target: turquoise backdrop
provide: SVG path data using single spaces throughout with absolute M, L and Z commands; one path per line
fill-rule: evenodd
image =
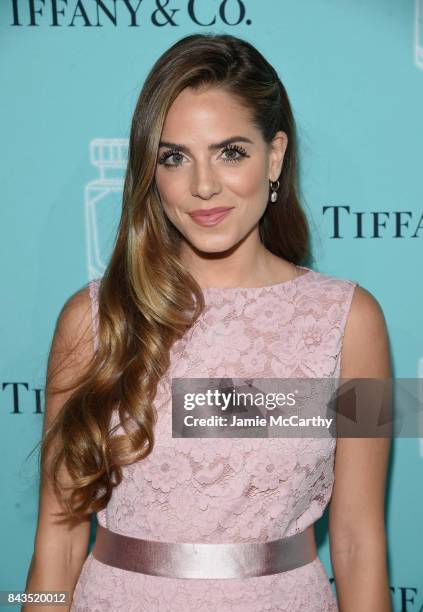
M 231 33 L 251 41 L 274 64 L 287 89 L 298 125 L 302 198 L 312 228 L 315 270 L 358 281 L 376 297 L 384 311 L 390 334 L 395 377 L 423 377 L 422 236 L 423 2 L 408 0 L 152 0 L 0 0 L 0 124 L 1 146 L 0 185 L 0 244 L 2 268 L 0 417 L 2 465 L 0 590 L 23 590 L 32 552 L 38 507 L 37 462 L 24 459 L 39 439 L 42 421 L 44 376 L 54 324 L 64 301 L 89 279 L 100 275 L 106 262 L 118 218 L 131 115 L 144 78 L 156 58 L 179 37 L 196 32 Z M 387 509 L 390 581 L 395 611 L 423 611 L 423 438 L 395 439 L 388 474 Z M 332 573 L 324 516 L 319 526 L 319 552 L 331 578 Z M 362 221 L 362 234 L 357 231 L 357 219 Z M 335 227 L 335 211 L 340 225 Z

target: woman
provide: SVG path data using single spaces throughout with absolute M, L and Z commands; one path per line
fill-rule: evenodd
M 389 445 L 387 439 L 281 438 L 172 438 L 171 378 L 390 378 L 388 343 L 383 313 L 374 297 L 354 282 L 325 275 L 299 264 L 308 259 L 308 226 L 297 196 L 297 157 L 294 121 L 285 89 L 274 69 L 252 45 L 230 35 L 186 36 L 163 54 L 153 67 L 143 87 L 133 117 L 120 223 L 114 249 L 104 276 L 70 297 L 59 318 L 49 358 L 40 513 L 27 590 L 67 590 L 74 596 L 70 610 L 226 611 L 327 610 L 386 612 L 390 610 L 383 503 Z M 337 598 L 333 595 L 326 572 L 316 552 L 313 525 L 330 501 L 329 535 Z M 95 548 L 86 558 L 92 512 L 98 513 Z M 63 511 L 60 524 L 53 514 Z

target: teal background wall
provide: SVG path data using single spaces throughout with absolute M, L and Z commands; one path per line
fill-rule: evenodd
M 102 1 L 111 12 L 116 4 L 116 24 L 111 21 L 95 0 L 34 0 L 32 16 L 30 0 L 0 0 L 0 124 L 1 146 L 0 183 L 0 258 L 2 263 L 0 420 L 3 493 L 0 497 L 0 590 L 23 589 L 32 552 L 37 515 L 38 487 L 36 460 L 25 462 L 25 457 L 39 439 L 42 422 L 43 386 L 49 348 L 56 319 L 65 300 L 88 280 L 100 274 L 106 262 L 118 217 L 130 120 L 144 78 L 156 58 L 178 38 L 193 32 L 227 32 L 250 40 L 274 64 L 287 89 L 298 125 L 301 167 L 302 201 L 312 226 L 315 270 L 354 280 L 374 294 L 384 310 L 390 334 L 395 377 L 423 377 L 422 236 L 423 3 L 410 0 L 305 0 L 190 0 Z M 423 440 L 416 438 L 394 440 L 388 477 L 387 508 L 390 580 L 395 611 L 423 611 Z M 323 519 L 318 550 L 331 578 L 332 572 Z M 339 237 L 335 237 L 334 210 L 339 212 Z M 357 218 L 363 219 L 363 237 L 357 237 Z M 372 226 L 377 217 L 382 224 L 377 238 Z M 400 235 L 395 223 L 403 221 Z

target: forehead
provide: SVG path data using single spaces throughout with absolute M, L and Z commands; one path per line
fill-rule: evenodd
M 254 130 L 251 112 L 237 97 L 222 88 L 208 86 L 200 89 L 186 88 L 179 94 L 170 107 L 166 116 L 163 132 L 166 137 L 178 133 L 202 133 L 206 136 L 212 132 L 223 132 L 232 131 L 237 127 L 244 130 Z

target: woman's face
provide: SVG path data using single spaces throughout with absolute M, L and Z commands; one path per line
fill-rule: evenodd
M 156 184 L 166 215 L 183 236 L 187 246 L 206 253 L 216 253 L 226 251 L 258 229 L 258 223 L 266 208 L 269 198 L 269 180 L 275 181 L 280 176 L 287 139 L 284 132 L 278 132 L 270 145 L 265 142 L 260 131 L 252 124 L 249 110 L 240 104 L 237 99 L 221 89 L 214 87 L 198 90 L 187 88 L 180 93 L 169 109 L 162 132 L 155 176 Z M 212 216 L 207 212 L 215 208 L 229 208 L 223 215 L 219 212 Z

